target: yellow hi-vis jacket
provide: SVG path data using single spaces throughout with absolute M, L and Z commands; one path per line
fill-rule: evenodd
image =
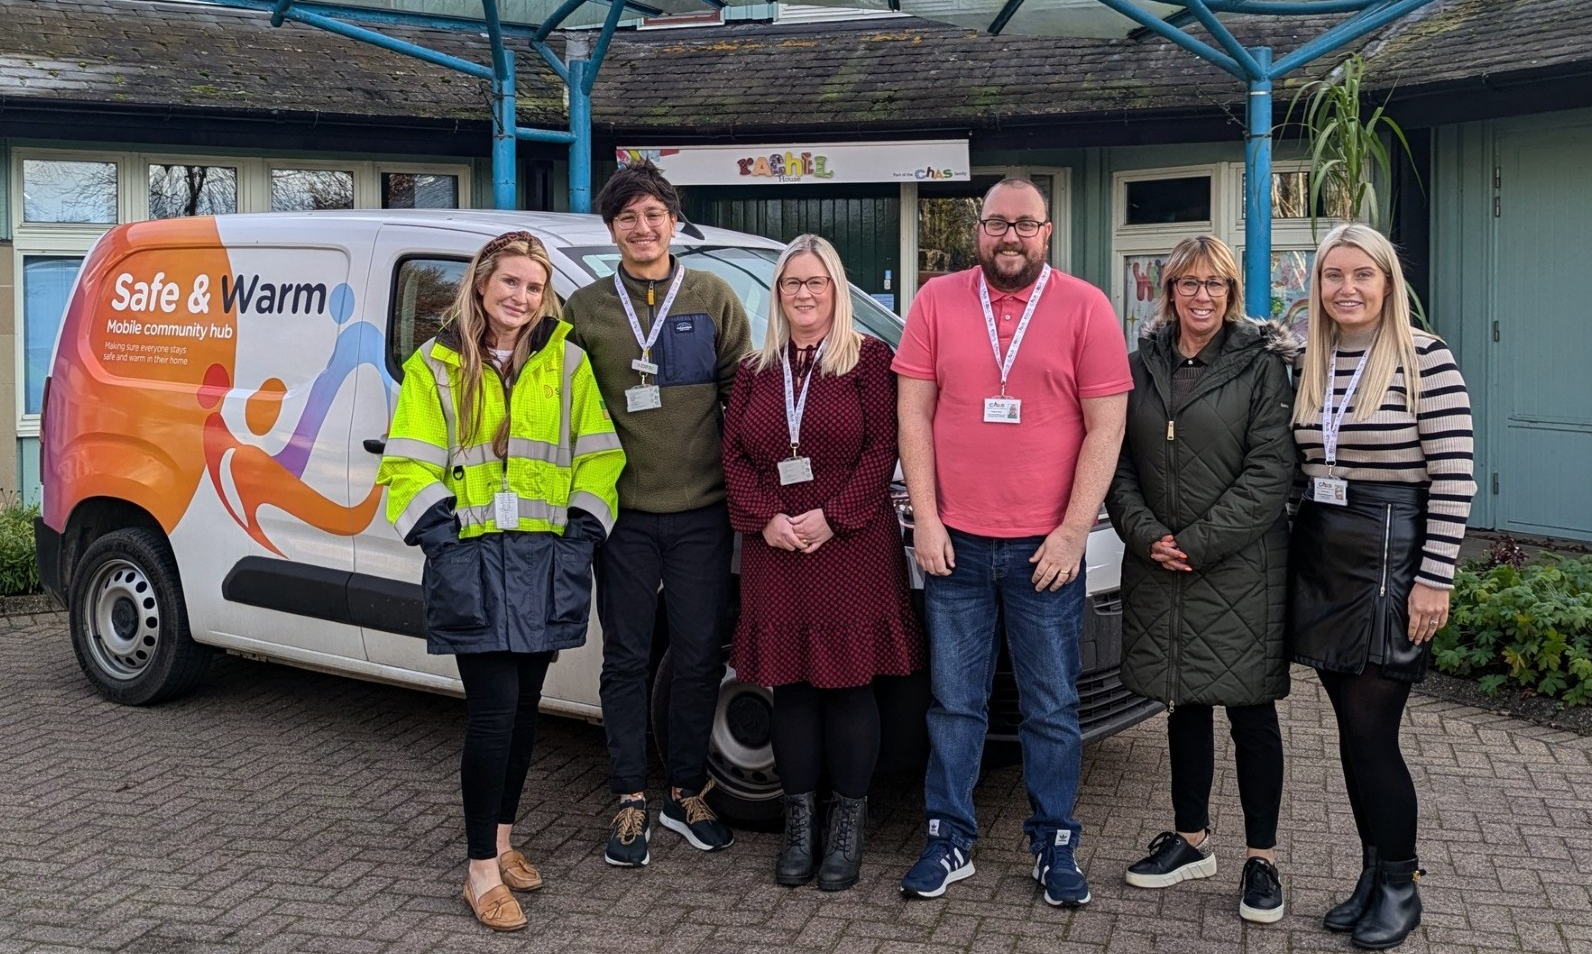
M 387 515 L 407 543 L 420 545 L 426 556 L 422 588 L 429 652 L 444 653 L 493 651 L 542 652 L 575 647 L 584 641 L 590 606 L 591 563 L 595 545 L 611 530 L 618 504 L 616 484 L 626 460 L 583 350 L 567 340 L 568 323 L 555 321 L 545 344 L 529 358 L 515 381 L 506 381 L 490 366 L 483 377 L 479 421 L 473 435 L 458 435 L 462 395 L 461 358 L 452 328 L 424 344 L 404 363 L 404 376 L 376 482 L 388 486 Z M 513 526 L 498 525 L 494 497 L 506 489 L 516 496 L 517 518 Z M 507 459 L 495 456 L 490 441 L 507 413 L 511 419 Z M 595 519 L 571 520 L 571 510 L 582 511 Z
M 461 540 L 504 529 L 563 532 L 571 506 L 589 512 L 601 521 L 605 533 L 612 528 L 618 505 L 615 485 L 626 460 L 583 349 L 566 340 L 570 325 L 560 321 L 545 346 L 529 358 L 516 381 L 506 383 L 490 366 L 484 374 L 476 433 L 465 438 L 456 437 L 462 397 L 461 356 L 444 334 L 423 344 L 404 364 L 404 377 L 376 482 L 388 486 L 387 517 L 406 539 L 421 516 L 439 501 L 452 497 Z M 518 525 L 499 528 L 492 513 L 495 493 L 507 489 L 519 497 Z M 508 405 L 511 415 L 507 461 L 493 455 L 491 443 Z

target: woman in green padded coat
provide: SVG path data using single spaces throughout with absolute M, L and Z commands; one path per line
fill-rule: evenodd
M 1139 888 L 1157 889 L 1217 873 L 1208 810 L 1214 768 L 1213 707 L 1225 706 L 1234 744 L 1248 851 L 1241 879 L 1240 917 L 1265 924 L 1282 918 L 1284 902 L 1274 851 L 1283 777 L 1282 744 L 1274 701 L 1289 692 L 1284 630 L 1288 536 L 1285 507 L 1295 468 L 1289 367 L 1299 344 L 1281 324 L 1264 324 L 1245 318 L 1238 268 L 1230 248 L 1213 237 L 1196 237 L 1181 242 L 1166 259 L 1154 319 L 1142 329 L 1138 350 L 1129 358 L 1133 376 L 1125 440 L 1106 506 L 1123 541 L 1123 682 L 1134 691 L 1167 704 L 1174 828 L 1151 840 L 1149 855 L 1127 868 L 1126 881 Z

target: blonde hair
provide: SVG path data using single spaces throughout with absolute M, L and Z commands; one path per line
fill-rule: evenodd
M 560 316 L 560 305 L 552 286 L 553 273 L 552 263 L 541 241 L 528 232 L 516 231 L 503 234 L 487 243 L 472 259 L 459 286 L 455 300 L 450 310 L 450 321 L 457 326 L 462 364 L 458 443 L 463 447 L 475 442 L 484 404 L 482 389 L 490 327 L 482 299 L 484 288 L 503 260 L 515 257 L 527 258 L 543 268 L 546 280 L 541 302 L 533 318 L 517 334 L 504 377 L 511 380 L 517 376 L 529 358 L 534 331 L 549 317 L 556 319 Z M 491 441 L 493 452 L 502 459 L 507 453 L 511 417 L 506 413 Z
M 1228 282 L 1227 307 L 1223 317 L 1224 322 L 1233 322 L 1244 316 L 1243 287 L 1236 258 L 1228 245 L 1214 236 L 1196 236 L 1180 241 L 1167 257 L 1163 266 L 1163 277 L 1150 327 L 1156 328 L 1178 322 L 1174 301 L 1175 296 L 1174 283 L 1181 278 L 1189 276 L 1203 265 Z
M 1319 421 L 1326 389 L 1331 386 L 1335 370 L 1328 365 L 1341 337 L 1338 323 L 1325 312 L 1322 296 L 1322 272 L 1328 254 L 1339 247 L 1351 247 L 1366 253 L 1382 272 L 1387 283 L 1380 313 L 1356 400 L 1353 420 L 1364 421 L 1380 410 L 1396 370 L 1404 370 L 1405 406 L 1412 413 L 1417 410 L 1420 394 L 1420 373 L 1411 324 L 1408 293 L 1395 248 L 1386 237 L 1363 223 L 1347 223 L 1330 230 L 1317 249 L 1309 292 L 1309 318 L 1307 344 L 1295 407 L 1294 423 L 1303 425 Z
M 834 308 L 833 320 L 818 367 L 820 373 L 832 376 L 844 375 L 856 366 L 860 356 L 860 335 L 854 330 L 852 302 L 844 268 L 833 245 L 821 236 L 806 234 L 794 238 L 779 255 L 772 280 L 768 322 L 763 345 L 755 358 L 755 368 L 761 372 L 778 364 L 790 340 L 790 325 L 783 308 L 779 284 L 791 259 L 800 254 L 811 254 L 817 257 L 830 277 Z

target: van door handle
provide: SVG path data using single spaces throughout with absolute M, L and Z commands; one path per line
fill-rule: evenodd
M 363 447 L 368 453 L 379 456 L 383 455 L 385 451 L 386 439 L 384 438 L 368 438 L 363 440 Z

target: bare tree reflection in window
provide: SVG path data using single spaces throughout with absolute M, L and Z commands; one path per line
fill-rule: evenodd
M 150 164 L 149 169 L 149 210 L 151 218 L 156 219 L 201 215 L 229 214 L 237 211 L 237 170 L 231 167 L 177 164 Z
M 306 211 L 353 208 L 354 178 L 351 172 L 339 170 L 288 170 L 278 169 L 271 172 L 272 211 Z
M 381 178 L 382 207 L 390 209 L 449 209 L 458 207 L 458 176 L 421 173 L 382 173 Z
M 24 159 L 23 164 L 23 214 L 26 222 L 112 224 L 118 221 L 118 171 L 114 162 Z

